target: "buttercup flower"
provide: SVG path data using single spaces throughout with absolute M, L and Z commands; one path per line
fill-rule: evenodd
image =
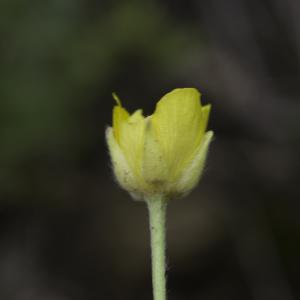
M 117 103 L 113 110 L 113 126 L 107 128 L 106 136 L 115 176 L 120 185 L 136 199 L 145 199 L 158 195 L 163 195 L 167 199 L 184 195 L 194 188 L 201 176 L 209 147 L 213 135 L 212 131 L 206 131 L 211 105 L 202 106 L 200 100 L 200 94 L 195 88 L 183 88 L 174 90 L 168 93 L 157 103 L 155 111 L 151 116 L 144 117 L 141 110 L 137 110 L 131 115 L 122 107 L 121 102 L 117 96 L 113 95 Z

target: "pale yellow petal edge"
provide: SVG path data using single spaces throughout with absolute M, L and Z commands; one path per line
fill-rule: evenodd
M 114 173 L 117 180 L 121 187 L 128 191 L 136 200 L 141 199 L 141 195 L 139 190 L 139 186 L 137 182 L 136 176 L 135 176 L 130 168 L 128 163 L 120 147 L 115 138 L 112 127 L 108 127 L 106 130 L 106 139 L 109 150 L 110 155 Z
M 180 195 L 185 195 L 191 191 L 197 184 L 201 178 L 207 157 L 209 147 L 214 135 L 213 131 L 206 132 L 200 145 L 195 155 L 195 158 L 185 170 L 180 179 L 177 183 L 175 190 L 177 190 Z

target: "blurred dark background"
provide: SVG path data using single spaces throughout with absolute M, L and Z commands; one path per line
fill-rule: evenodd
M 199 186 L 185 199 L 173 201 L 168 209 L 168 280 L 169 300 L 212 300 L 222 299 L 283 300 L 299 299 L 300 237 L 299 205 L 300 103 L 300 2 L 296 0 L 226 0 L 111 1 L 55 0 L 49 1 L 1 0 L 0 9 L 0 299 L 7 300 L 151 299 L 150 255 L 147 211 L 143 203 L 135 202 L 114 183 L 104 137 L 105 126 L 111 125 L 112 91 L 116 91 L 129 111 L 144 107 L 145 114 L 151 114 L 158 99 L 168 91 L 178 87 L 197 87 L 203 94 L 203 103 L 212 103 L 213 108 L 209 126 L 215 133 L 204 177 Z

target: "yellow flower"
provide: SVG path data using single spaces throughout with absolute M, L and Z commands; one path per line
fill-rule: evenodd
M 115 175 L 120 185 L 136 199 L 146 199 L 160 194 L 168 198 L 180 196 L 189 192 L 197 183 L 202 173 L 209 145 L 213 135 L 213 131 L 206 131 L 211 105 L 202 106 L 200 100 L 200 93 L 194 88 L 174 89 L 166 95 L 157 103 L 154 114 L 144 118 L 141 110 L 137 110 L 131 115 L 123 108 L 119 99 L 114 93 L 113 96 L 117 103 L 113 110 L 113 126 L 107 128 L 106 137 Z

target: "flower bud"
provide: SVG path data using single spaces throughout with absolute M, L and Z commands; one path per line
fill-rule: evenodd
M 193 189 L 200 179 L 206 159 L 208 148 L 213 136 L 213 131 L 206 132 L 211 106 L 209 105 L 202 106 L 200 100 L 200 94 L 195 88 L 185 88 L 174 90 L 167 94 L 158 102 L 154 113 L 148 117 L 144 117 L 141 110 L 137 110 L 131 115 L 123 108 L 117 96 L 113 95 L 117 103 L 113 110 L 113 126 L 107 128 L 106 137 L 115 176 L 120 185 L 136 199 L 145 199 L 158 195 L 162 195 L 168 199 L 184 195 Z

